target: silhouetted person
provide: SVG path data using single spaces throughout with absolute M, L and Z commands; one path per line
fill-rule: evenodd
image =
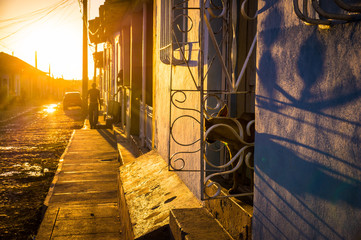
M 96 90 L 96 83 L 93 83 L 92 86 L 92 90 L 91 88 L 88 92 L 89 102 L 89 120 L 91 129 L 95 128 L 98 121 L 98 112 L 100 101 L 100 92 L 97 88 Z

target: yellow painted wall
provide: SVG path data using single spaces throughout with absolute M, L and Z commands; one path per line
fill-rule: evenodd
M 154 105 L 155 143 L 157 150 L 164 159 L 168 161 L 169 143 L 171 140 L 170 155 L 180 151 L 194 151 L 200 148 L 199 142 L 193 146 L 187 147 L 181 147 L 175 143 L 170 137 L 170 116 L 171 114 L 171 121 L 180 116 L 186 114 L 192 116 L 199 120 L 200 114 L 194 111 L 180 110 L 172 106 L 170 114 L 170 89 L 180 89 L 195 90 L 196 88 L 189 70 L 185 64 L 174 66 L 160 62 L 160 44 L 161 14 L 160 12 L 161 0 L 155 0 L 155 16 L 154 14 L 155 33 L 154 41 L 155 46 L 153 55 L 154 57 Z M 177 141 L 184 143 L 191 143 L 198 139 L 200 132 L 199 123 L 188 117 L 178 120 L 173 129 L 173 134 Z M 183 172 L 177 172 L 181 178 L 194 194 L 200 198 L 200 172 L 188 171 Z M 173 98 L 180 101 L 185 100 L 181 107 L 200 109 L 200 95 L 196 92 L 191 93 L 187 93 L 186 100 L 180 92 Z M 200 152 L 191 154 L 179 155 L 180 157 L 184 157 L 186 170 L 200 170 Z M 188 41 L 198 41 L 199 10 L 192 10 L 187 13 L 193 20 L 193 29 L 189 32 L 187 37 Z M 192 59 L 195 59 L 190 69 L 197 82 L 198 80 L 198 70 L 197 65 L 199 44 L 193 44 Z M 188 2 L 188 7 L 199 7 L 199 1 L 192 0 Z M 173 53 L 177 57 L 182 56 L 178 50 Z M 171 84 L 171 76 L 172 78 L 172 87 Z

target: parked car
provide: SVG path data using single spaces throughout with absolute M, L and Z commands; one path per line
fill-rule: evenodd
M 64 96 L 63 103 L 63 109 L 66 110 L 70 107 L 74 107 L 79 106 L 77 107 L 82 107 L 82 101 L 81 97 L 80 92 L 66 92 Z

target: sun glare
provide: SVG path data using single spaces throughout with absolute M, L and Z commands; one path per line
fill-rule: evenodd
M 44 111 L 48 113 L 54 113 L 56 111 L 57 105 L 58 104 L 49 104 L 51 105 L 46 105 Z
M 70 24 L 66 25 L 57 26 L 56 23 L 48 23 L 46 24 L 39 24 L 33 27 L 25 37 L 24 41 L 18 49 L 22 53 L 27 53 L 30 63 L 35 63 L 35 52 L 37 52 L 37 65 L 39 69 L 45 72 L 49 72 L 56 77 L 60 77 L 62 76 L 67 79 L 77 78 L 81 78 L 82 58 L 81 25 L 79 30 L 76 26 L 76 24 L 72 26 Z
M 73 1 L 51 0 L 46 1 L 38 0 L 27 1 L 19 0 L 0 0 L 0 20 L 7 19 L 11 20 L 0 22 L 0 50 L 17 57 L 34 66 L 35 66 L 35 52 L 37 52 L 37 65 L 38 69 L 48 73 L 50 68 L 50 74 L 56 78 L 64 78 L 69 80 L 82 78 L 82 35 L 83 29 L 82 16 L 78 1 Z M 104 3 L 104 0 L 90 0 L 90 14 L 89 19 L 94 18 L 98 13 L 100 5 Z M 92 79 L 94 62 L 93 63 L 92 52 L 94 49 L 90 47 L 88 51 L 88 77 Z M 38 15 L 40 9 L 47 9 L 41 13 Z M 57 3 L 58 7 L 54 8 Z

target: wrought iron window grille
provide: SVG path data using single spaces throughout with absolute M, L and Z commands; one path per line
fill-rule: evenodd
M 348 4 L 341 0 L 333 0 L 333 7 L 337 13 L 331 12 L 323 7 L 321 0 L 302 0 L 302 11 L 298 0 L 293 0 L 294 11 L 298 18 L 308 25 L 318 25 L 322 29 L 327 29 L 334 25 L 338 24 L 342 24 L 361 20 L 361 4 L 355 5 Z M 330 5 L 329 1 L 327 4 Z M 313 17 L 309 16 L 312 15 Z
M 226 194 L 221 194 L 222 187 L 215 178 L 231 174 L 242 168 L 246 168 L 251 182 L 253 182 L 253 168 L 252 157 L 254 145 L 254 141 L 246 141 L 247 136 L 252 135 L 251 130 L 254 126 L 254 119 L 250 120 L 244 127 L 233 118 L 216 116 L 218 112 L 226 106 L 231 107 L 231 96 L 244 96 L 255 93 L 253 89 L 240 90 L 240 86 L 245 84 L 245 73 L 257 40 L 255 35 L 246 46 L 237 46 L 238 42 L 236 34 L 238 17 L 248 21 L 256 20 L 257 14 L 247 14 L 246 8 L 248 0 L 239 5 L 237 0 L 200 0 L 199 6 L 190 6 L 189 1 L 174 0 L 168 5 L 162 1 L 162 5 L 171 9 L 169 15 L 171 24 L 161 23 L 162 26 L 167 26 L 169 30 L 168 37 L 161 33 L 161 51 L 167 50 L 167 56 L 163 55 L 163 62 L 170 65 L 170 85 L 169 144 L 168 148 L 169 166 L 169 171 L 199 172 L 200 178 L 201 198 L 204 200 L 223 197 L 252 196 L 254 191 L 251 185 L 247 192 Z M 229 147 L 225 142 L 217 141 L 214 146 L 205 140 L 221 128 L 226 129 L 238 141 L 244 145 L 229 157 L 228 151 Z M 177 88 L 176 80 L 174 74 L 175 64 L 187 68 L 190 78 L 194 83 L 186 88 Z M 177 138 L 175 130 L 179 122 L 185 123 L 187 121 L 196 127 L 198 132 L 187 132 L 195 137 L 187 142 L 184 142 L 184 138 Z M 240 65 L 237 59 L 237 47 L 246 48 L 247 52 L 240 69 L 236 67 Z M 210 119 L 225 120 L 232 122 L 233 127 L 226 124 L 218 123 L 206 129 L 205 122 Z M 225 152 L 216 163 L 206 155 L 211 151 Z M 197 46 L 191 50 L 197 53 L 198 59 L 194 60 L 186 52 L 186 46 Z M 194 167 L 191 163 L 196 159 L 200 159 L 199 166 Z M 198 35 L 198 39 L 189 40 L 188 36 Z M 217 192 L 210 194 L 208 190 L 215 187 Z M 194 24 L 195 20 L 200 22 L 197 30 Z M 178 58 L 174 58 L 174 50 L 179 52 Z M 196 98 L 200 99 L 197 105 L 192 103 Z M 198 65 L 197 72 L 193 69 Z M 214 68 L 219 73 L 214 74 Z M 161 8 L 162 13 L 167 12 Z M 213 80 L 214 84 L 210 84 Z
M 187 63 L 183 60 L 185 59 L 190 60 L 192 51 L 197 51 L 192 48 L 193 44 L 195 44 L 198 42 L 187 41 L 187 33 L 193 29 L 193 20 L 187 14 L 188 10 L 193 9 L 188 7 L 188 0 L 175 0 L 171 1 L 167 0 L 161 0 L 161 13 L 160 44 L 160 59 L 163 63 L 167 64 L 178 65 L 183 65 Z

